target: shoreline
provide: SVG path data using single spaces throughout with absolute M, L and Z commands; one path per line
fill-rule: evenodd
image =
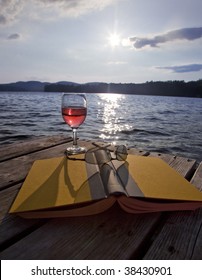
M 187 97 L 202 98 L 202 78 L 201 80 L 188 82 L 182 81 L 153 81 L 142 83 L 106 83 L 102 82 L 88 83 L 82 84 L 70 82 L 62 82 L 52 83 L 36 81 L 20 82 L 4 84 L 0 84 L 0 92 L 64 92 L 72 92 L 79 93 L 83 92 L 88 93 L 110 93 L 136 95 L 166 96 Z

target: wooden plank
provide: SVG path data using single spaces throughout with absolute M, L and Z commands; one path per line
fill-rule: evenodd
M 100 147 L 105 147 L 111 151 L 112 151 L 112 152 L 116 150 L 117 146 L 107 142 L 103 142 L 95 141 L 97 142 L 92 142 L 92 145 Z M 147 151 L 142 150 L 135 148 L 128 148 L 128 153 L 131 154 L 136 155 L 145 156 L 149 155 L 149 152 Z
M 12 203 L 18 191 L 21 186 L 21 183 L 19 184 L 1 191 L 0 202 L 1 207 L 0 210 L 0 225 L 1 223 L 0 232 L 0 244 L 4 242 L 13 236 L 18 234 L 31 226 L 37 222 L 28 223 L 28 226 L 22 222 L 23 220 L 14 216 L 7 214 Z M 9 183 L 14 183 L 22 179 L 27 173 L 27 169 L 26 165 L 28 164 L 27 157 L 22 158 L 18 159 L 16 164 L 16 160 L 10 160 L 6 163 L 0 164 L 2 173 L 1 180 L 4 173 L 4 176 L 9 178 Z M 46 151 L 48 157 L 53 156 L 53 153 L 58 156 L 58 147 L 54 147 L 53 149 Z M 33 146 L 35 150 L 38 146 L 38 143 L 35 141 L 25 141 L 30 143 L 32 148 Z M 91 142 L 87 141 L 83 142 L 79 141 L 83 146 L 83 144 L 87 147 L 92 147 Z M 40 158 L 38 154 L 33 155 L 32 153 L 31 160 L 31 164 L 33 160 Z M 66 147 L 66 142 L 63 146 L 62 151 L 64 151 Z M 20 143 L 17 150 L 20 151 L 21 144 Z M 99 145 L 106 145 L 106 143 L 99 143 Z M 40 146 L 41 140 L 39 144 L 39 149 L 41 149 L 41 144 Z M 23 159 L 20 164 L 19 160 Z M 19 179 L 19 173 L 21 177 Z M 45 141 L 47 140 L 45 137 Z M 71 145 L 71 143 L 68 144 Z M 4 166 L 4 168 L 1 167 Z M 60 145 L 59 148 L 60 150 Z M 41 157 L 41 152 L 40 155 Z
M 202 190 L 202 182 L 201 184 L 202 180 L 202 162 L 201 162 L 198 167 L 191 181 L 193 185 L 195 185 L 201 192 Z
M 141 254 L 142 251 L 147 238 L 162 214 L 142 214 L 134 215 L 123 212 L 118 206 L 114 206 L 109 210 L 102 214 L 86 217 L 58 219 L 52 220 L 32 233 L 5 250 L 0 255 L 1 259 L 128 259 L 132 256 Z M 30 244 L 34 244 L 31 249 L 30 248 Z
M 34 152 L 32 149 L 32 153 L 31 153 L 8 160 L 0 163 L 0 171 L 1 169 L 0 178 L 0 190 L 18 183 L 23 181 L 32 165 L 35 160 L 51 158 L 52 157 L 63 156 L 65 151 L 66 147 L 72 145 L 72 142 L 70 142 L 66 143 L 66 140 L 64 144 L 55 145 L 50 147 L 43 150 L 41 150 Z M 88 149 L 95 147 L 94 142 L 88 141 L 80 140 L 78 141 L 79 145 L 85 146 Z M 95 142 L 101 146 L 105 146 L 107 144 L 102 142 L 103 143 Z M 113 149 L 113 146 L 111 146 L 111 149 Z M 18 148 L 19 152 L 20 148 Z M 31 141 L 29 144 L 32 143 Z M 36 147 L 37 149 L 37 144 Z
M 148 156 L 149 154 L 149 152 L 145 151 L 135 148 L 130 148 L 128 152 L 129 152 L 129 154 L 137 155 L 142 156 Z
M 18 184 L 12 187 L 7 189 L 0 192 L 0 206 L 1 204 L 0 213 L 0 224 L 2 225 L 5 215 L 8 213 L 9 209 L 17 194 L 21 186 L 21 184 Z
M 201 208 L 200 210 L 194 211 L 176 212 L 168 215 L 164 226 L 159 234 L 155 239 L 152 245 L 149 249 L 147 253 L 145 254 L 144 259 L 181 259 L 202 259 L 202 252 L 201 247 L 197 249 L 197 244 L 202 244 L 201 240 L 202 234 L 201 230 L 202 222 L 202 213 Z
M 156 237 L 153 242 L 147 253 L 145 254 L 144 259 L 156 259 L 156 255 L 160 259 L 202 259 L 202 209 L 199 209 L 195 211 L 189 211 L 168 213 L 165 223 L 162 229 Z M 202 175 L 201 163 L 200 165 L 191 181 L 194 184 L 200 189 L 202 188 L 202 180 L 200 179 Z
M 190 179 L 195 171 L 196 169 L 196 160 L 191 160 L 186 158 L 180 157 L 176 156 L 178 157 L 174 157 L 172 162 L 170 162 L 170 166 L 174 168 L 184 177 L 188 179 Z
M 162 215 L 161 213 L 136 215 L 132 215 L 125 213 L 117 207 L 115 207 L 104 213 L 97 216 L 49 220 L 46 224 L 32 225 L 33 220 L 25 220 L 9 215 L 3 218 L 3 225 L 1 233 L 5 235 L 8 229 L 10 239 L 13 239 L 13 244 L 3 251 L 0 255 L 2 259 L 118 259 L 141 258 L 146 251 L 145 258 L 149 252 L 148 248 L 151 242 L 155 243 L 158 238 L 165 227 L 158 233 L 156 229 L 161 228 L 162 221 L 161 217 L 165 218 L 167 224 L 172 215 Z M 35 152 L 27 157 L 18 157 L 22 160 L 13 162 L 15 167 L 12 174 L 12 168 L 4 165 L 4 172 L 8 168 L 14 182 L 20 176 L 16 172 L 20 173 L 19 164 L 24 165 L 28 172 L 30 164 L 36 159 L 46 157 L 57 156 L 64 151 L 65 145 L 58 145 L 57 147 L 51 148 L 45 151 Z M 160 155 L 182 174 L 188 174 L 193 163 L 189 164 L 181 159 L 177 161 L 175 157 L 168 155 Z M 194 236 L 198 236 L 194 243 L 201 245 L 201 225 L 198 221 Z M 197 258 L 200 254 L 200 250 L 190 245 L 190 250 L 192 258 Z M 156 250 L 156 255 L 154 254 L 153 258 L 159 259 L 165 256 L 161 250 Z M 189 224 L 193 223 L 192 227 L 187 228 L 192 229 L 198 220 L 195 216 L 191 218 L 188 212 L 188 216 L 190 220 Z M 3 201 L 5 198 L 5 204 L 10 204 L 6 200 L 9 196 L 8 189 L 4 191 Z M 174 254 L 175 249 L 172 242 L 168 244 L 170 253 Z M 180 243 L 181 230 L 179 226 L 178 233 L 175 237 Z M 195 176 L 195 180 L 199 182 L 200 174 L 199 172 Z M 170 221 L 178 224 L 180 220 L 176 218 Z M 82 142 L 89 147 L 92 146 L 90 142 Z M 35 244 L 31 251 L 30 244 Z M 186 241 L 186 233 L 185 235 L 183 241 Z M 182 232 L 187 229 L 182 227 Z M 3 245 L 5 245 L 5 239 L 3 239 Z M 18 222 L 20 230 L 18 232 Z M 184 223 L 187 221 L 185 216 Z M 14 229 L 14 234 L 11 233 Z M 185 214 L 185 212 L 179 214 Z
M 192 248 L 191 258 L 201 260 L 202 258 L 202 209 L 200 209 L 196 211 L 196 216 L 198 213 L 197 223 L 199 224 L 197 233 L 196 233 L 194 238 L 195 242 L 195 243 Z M 202 190 L 202 162 L 201 162 L 198 167 L 191 181 L 191 183 L 195 185 L 201 192 Z M 196 230 L 194 225 L 193 227 L 195 231 Z
M 198 227 L 198 232 L 196 234 L 197 238 L 195 238 L 196 241 L 194 245 L 192 250 L 191 259 L 196 260 L 202 260 L 202 223 L 200 227 Z M 200 218 L 198 219 L 202 220 L 202 211 L 200 208 L 200 214 L 199 212 Z
M 24 220 L 20 218 L 13 215 L 9 215 L 7 214 L 12 203 L 18 191 L 21 186 L 21 183 L 19 184 L 9 188 L 2 191 L 1 190 L 0 203 L 1 207 L 0 212 L 0 221 L 1 225 L 0 230 L 0 245 L 2 245 L 6 242 L 7 242 L 15 236 L 17 235 L 21 235 L 31 227 L 34 225 L 38 224 L 38 221 L 33 220 L 32 222 L 29 221 L 28 223 Z M 107 143 L 99 142 L 101 143 L 96 142 L 95 144 L 101 146 L 105 146 L 106 144 Z M 143 151 L 140 151 L 136 149 L 133 153 L 138 154 L 143 154 Z M 19 168 L 16 168 L 17 174 L 22 173 Z M 91 146 L 91 143 L 87 142 L 85 142 L 85 146 Z M 23 164 L 24 165 L 20 165 L 25 172 L 25 165 Z M 113 145 L 108 147 L 109 148 L 114 149 Z M 12 165 L 12 170 L 16 170 L 13 167 L 13 163 Z M 35 146 L 33 145 L 37 143 L 32 143 L 34 144 L 30 146 Z M 9 176 L 10 181 L 11 180 L 11 176 Z M 57 150 L 57 147 L 53 148 Z M 7 166 L 5 169 L 8 170 Z M 9 166 L 10 165 L 10 161 L 8 165 Z M 131 153 L 131 149 L 129 152 Z M 50 157 L 50 152 L 49 155 Z
M 1 249 L 8 245 L 12 240 L 14 238 L 18 235 L 22 236 L 23 232 L 28 231 L 32 229 L 33 231 L 33 228 L 42 224 L 42 220 L 25 220 L 21 218 L 14 215 L 9 215 L 8 212 L 16 196 L 21 185 L 22 184 L 18 184 L 1 192 L 0 199 L 0 206 L 1 204 L 0 213 L 0 247 Z
M 191 177 L 194 173 L 196 169 L 196 164 L 197 166 L 196 160 L 192 160 L 185 158 L 168 154 L 154 153 L 150 153 L 149 157 L 150 156 L 153 156 L 158 157 L 165 161 L 166 162 L 173 168 L 177 171 L 184 177 L 188 179 L 192 178 Z
M 174 156 L 170 154 L 159 153 L 155 152 L 150 152 L 149 156 L 157 157 L 162 159 L 163 160 L 168 164 L 170 165 L 170 164 L 173 160 Z
M 64 143 L 66 144 L 61 144 L 47 149 L 35 152 L 6 161 L 0 163 L 0 171 L 1 169 L 0 178 L 0 190 L 18 183 L 23 181 L 32 165 L 35 160 L 41 159 L 45 159 L 53 157 L 63 156 L 65 150 L 68 145 L 72 145 L 72 143 Z M 92 146 L 91 142 L 83 141 L 78 141 L 79 145 L 84 145 L 88 148 Z
M 17 239 L 21 238 L 24 234 L 28 234 L 30 230 L 42 224 L 42 220 L 25 220 L 19 217 L 12 215 L 7 214 L 12 203 L 21 185 L 21 183 L 0 191 L 0 206 L 1 204 L 0 213 L 0 246 L 3 247 L 8 246 L 9 242 L 12 242 L 12 239 Z M 19 181 L 23 180 L 32 164 L 34 160 L 47 157 L 56 156 L 62 155 L 67 145 L 66 143 L 58 146 L 51 147 L 51 149 L 45 150 L 28 155 L 9 160 L 4 162 L 0 163 L 0 168 L 1 172 L 0 176 L 2 183 L 3 181 L 6 188 L 11 184 L 12 185 Z M 38 146 L 37 142 L 33 141 L 30 141 L 31 147 L 35 145 L 36 149 Z M 81 143 L 89 147 L 89 142 Z M 39 149 L 41 149 L 41 145 L 40 145 Z M 7 182 L 5 181 L 7 177 Z M 71 145 L 71 143 L 68 144 Z
M 15 240 L 16 243 L 4 250 L 1 256 L 4 258 L 26 258 L 55 258 L 56 255 L 59 258 L 95 258 L 123 258 L 129 258 L 134 251 L 139 252 L 145 241 L 145 237 L 147 237 L 154 226 L 160 218 L 160 214 L 144 215 L 132 215 L 124 213 L 119 208 L 93 217 L 86 217 L 75 219 L 67 219 L 53 220 L 49 222 L 45 226 L 37 225 L 38 221 L 32 220 L 24 220 L 18 217 L 11 215 L 7 215 L 8 206 L 10 205 L 20 185 L 1 191 L 1 199 L 3 212 L 1 213 L 2 223 L 0 232 L 2 237 L 1 241 L 3 249 L 8 245 L 9 241 Z M 43 151 L 38 152 L 11 160 L 9 160 L 7 166 L 4 165 L 5 171 L 10 172 L 5 174 L 6 178 L 10 174 L 10 179 L 19 180 L 19 175 L 24 178 L 30 165 L 35 159 L 59 155 L 64 152 L 65 144 Z M 47 247 L 47 242 L 53 244 L 52 253 L 44 248 L 44 255 L 41 254 L 43 246 Z M 35 245 L 32 251 L 30 249 L 30 239 L 32 244 L 36 244 L 41 248 L 39 251 Z M 125 224 L 124 229 L 125 231 L 123 239 L 123 227 L 120 227 L 120 220 L 124 221 Z M 111 238 L 112 248 L 110 249 L 109 237 L 106 233 L 111 231 Z M 88 148 L 92 147 L 91 142 L 83 142 Z M 78 238 L 78 234 L 74 235 L 76 231 L 84 238 Z M 20 246 L 21 252 L 15 249 L 15 246 Z M 105 239 L 105 246 L 99 246 Z M 129 244 L 126 250 L 123 250 L 125 244 Z M 41 232 L 45 239 L 39 238 L 38 233 L 41 237 Z M 47 230 L 47 236 L 42 233 Z M 90 245 L 91 250 L 85 250 Z M 63 249 L 58 250 L 58 245 Z M 22 170 L 16 166 L 22 166 Z M 103 142 L 98 145 L 105 145 Z M 114 242 L 115 238 L 119 240 Z M 103 228 L 104 232 L 99 229 Z M 16 167 L 16 172 L 15 171 L 14 164 Z M 11 170 L 8 166 L 12 166 Z M 34 228 L 34 232 L 30 232 Z M 133 243 L 131 235 L 134 239 Z M 82 246 L 85 249 L 81 250 Z M 117 213 L 119 217 L 117 220 Z M 132 222 L 133 227 L 130 226 Z M 73 241 L 74 246 L 71 245 Z M 27 251 L 25 248 L 27 245 Z M 5 236 L 7 232 L 7 237 Z
M 69 137 L 62 135 L 58 135 L 60 136 L 44 137 L 38 137 L 34 139 L 21 142 L 19 142 L 12 144 L 5 145 L 2 147 L 0 147 L 0 162 L 3 161 L 16 157 L 20 156 L 25 155 L 32 152 L 42 150 L 59 144 L 66 143 L 71 141 L 71 137 Z

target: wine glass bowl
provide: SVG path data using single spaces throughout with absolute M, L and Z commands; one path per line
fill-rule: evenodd
M 73 134 L 73 146 L 69 147 L 67 147 L 66 152 L 69 154 L 78 154 L 83 153 L 87 150 L 85 149 L 87 148 L 78 146 L 77 141 L 77 130 L 79 126 L 83 123 L 86 117 L 87 113 L 87 105 L 86 98 L 85 94 L 69 93 L 64 93 L 62 96 L 62 115 L 65 122 L 67 124 L 72 128 Z
M 78 107 L 75 106 L 70 108 L 62 108 L 62 113 L 64 121 L 72 128 L 78 128 L 84 121 L 86 117 L 86 108 Z

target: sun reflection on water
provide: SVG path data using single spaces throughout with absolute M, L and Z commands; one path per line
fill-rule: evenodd
M 99 139 L 111 141 L 114 145 L 119 139 L 119 132 L 131 129 L 131 127 L 127 122 L 127 112 L 122 110 L 123 106 L 121 105 L 124 103 L 125 97 L 124 95 L 118 94 L 99 94 L 100 100 L 99 99 L 98 104 L 99 109 L 98 111 L 97 118 L 101 120 L 102 124 L 102 129 L 101 127 L 100 132 Z

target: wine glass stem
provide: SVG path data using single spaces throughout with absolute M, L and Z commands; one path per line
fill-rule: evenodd
M 75 128 L 72 129 L 73 133 L 73 146 L 77 146 L 77 129 Z

